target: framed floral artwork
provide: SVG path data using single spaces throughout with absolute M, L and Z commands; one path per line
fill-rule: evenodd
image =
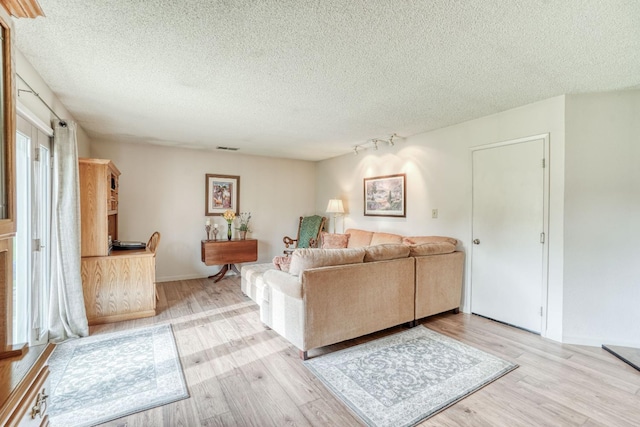
M 391 175 L 367 178 L 364 178 L 364 216 L 406 217 L 406 174 Z
M 227 210 L 233 210 L 238 216 L 240 212 L 239 205 L 239 196 L 240 176 L 210 174 L 206 174 L 206 185 L 205 216 L 220 216 Z

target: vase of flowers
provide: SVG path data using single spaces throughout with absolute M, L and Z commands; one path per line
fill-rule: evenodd
M 223 218 L 227 221 L 228 225 L 228 229 L 227 234 L 228 240 L 232 240 L 232 223 L 235 219 L 236 215 L 234 211 L 230 210 L 226 210 L 223 214 Z
M 240 237 L 242 240 L 246 239 L 246 234 L 251 231 L 249 225 L 251 217 L 251 213 L 249 212 L 242 212 L 244 213 L 240 213 L 240 223 L 238 228 L 237 226 L 237 229 L 240 233 Z

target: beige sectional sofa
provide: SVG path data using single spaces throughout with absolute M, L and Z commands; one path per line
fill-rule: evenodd
M 344 233 L 351 235 L 346 249 L 298 249 L 292 254 L 289 272 L 280 271 L 271 264 L 257 264 L 242 266 L 242 292 L 258 303 L 262 322 L 280 334 L 300 350 L 302 358 L 306 358 L 308 350 L 354 338 L 404 323 L 413 324 L 415 320 L 449 310 L 457 310 L 460 305 L 464 254 L 456 250 L 456 240 L 444 237 L 406 237 L 394 234 L 351 229 Z

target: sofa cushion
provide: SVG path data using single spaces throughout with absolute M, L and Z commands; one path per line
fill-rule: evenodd
M 403 239 L 401 235 L 379 232 L 374 232 L 370 244 L 371 246 L 383 244 L 401 244 Z
M 370 231 L 361 230 L 357 229 L 347 229 L 344 234 L 350 234 L 349 242 L 347 248 L 359 248 L 371 245 L 371 240 L 374 233 Z
M 291 256 L 292 258 L 289 271 L 290 275 L 299 275 L 305 270 L 313 268 L 329 266 L 362 263 L 364 258 L 365 252 L 364 248 L 342 249 L 321 249 L 310 248 L 306 249 L 296 249 Z
M 409 245 L 419 245 L 425 243 L 436 243 L 447 242 L 454 245 L 457 245 L 457 240 L 453 238 L 440 236 L 411 236 L 409 237 L 403 237 L 402 243 Z
M 350 234 L 337 234 L 322 232 L 321 235 L 322 244 L 321 247 L 323 249 L 338 249 L 347 248 L 350 236 Z
M 264 280 L 268 286 L 285 294 L 298 299 L 302 298 L 302 286 L 298 278 L 277 270 L 270 270 L 265 272 L 263 276 Z
M 259 305 L 261 306 L 263 302 L 264 292 L 264 282 L 263 277 L 264 273 L 270 270 L 273 270 L 273 263 L 263 263 L 261 264 L 246 264 L 241 267 L 241 291 Z
M 389 260 L 408 257 L 410 252 L 410 247 L 402 244 L 380 244 L 382 245 L 369 246 L 365 248 L 365 253 L 364 262 L 369 262 Z
M 411 245 L 407 247 L 410 249 L 410 256 L 416 257 L 420 256 L 424 256 L 442 254 L 451 253 L 456 250 L 456 245 L 449 242 L 435 242 L 433 243 L 426 243 L 415 245 Z

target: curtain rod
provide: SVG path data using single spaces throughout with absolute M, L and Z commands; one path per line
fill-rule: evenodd
M 22 78 L 16 71 L 16 76 L 27 86 L 29 90 L 19 89 L 18 90 L 19 93 L 21 91 L 30 93 L 37 97 L 49 110 L 59 121 L 59 123 L 62 127 L 66 127 L 66 121 L 61 118 L 45 101 L 26 81 L 24 78 Z

